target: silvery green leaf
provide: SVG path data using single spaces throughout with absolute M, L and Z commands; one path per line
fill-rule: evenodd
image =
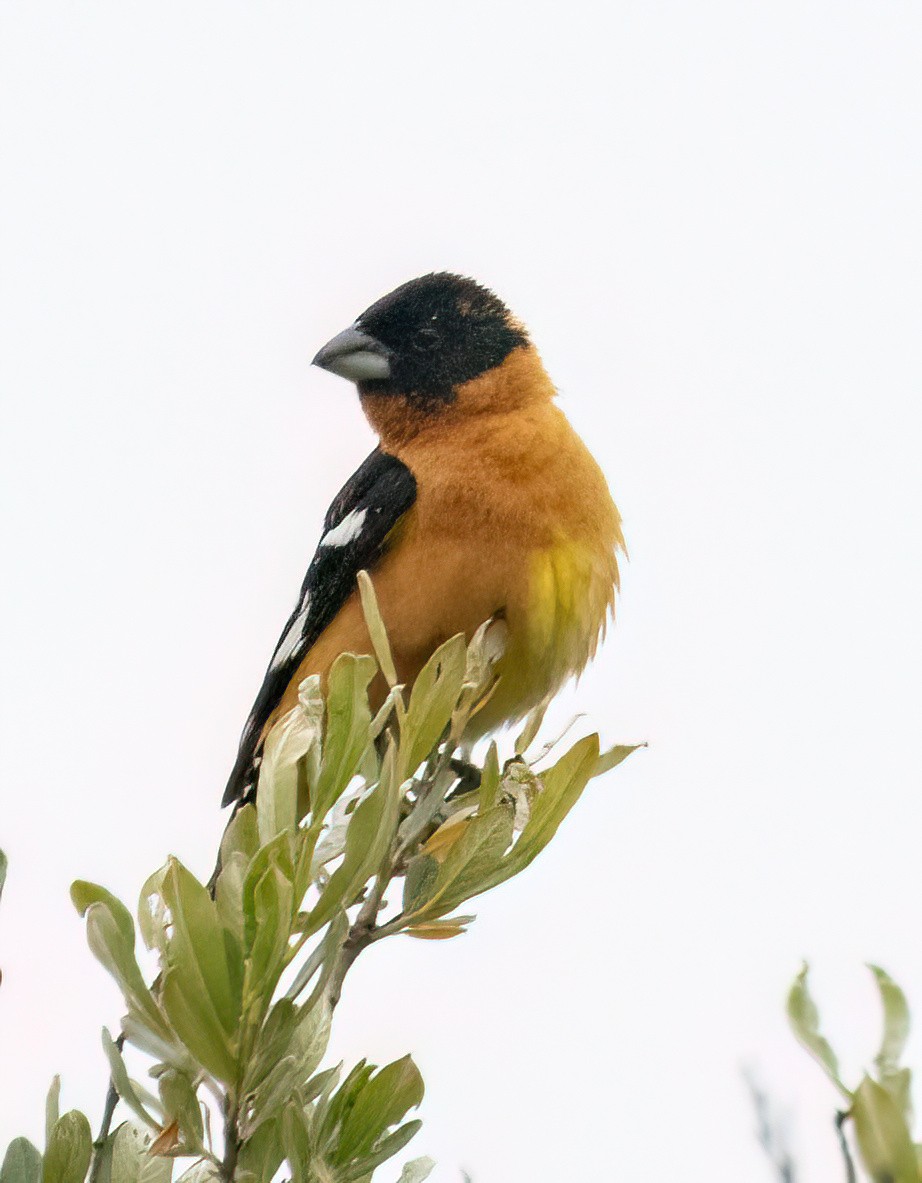
M 390 688 L 396 687 L 398 680 L 387 634 L 379 609 L 372 581 L 367 571 L 358 572 L 357 580 L 363 613 L 369 633 L 377 663 Z
M 340 908 L 351 906 L 371 876 L 377 872 L 396 830 L 401 792 L 401 785 L 396 777 L 394 745 L 390 745 L 382 763 L 381 779 L 376 787 L 356 808 L 349 824 L 343 861 L 333 873 L 310 915 L 306 932 L 316 932 L 327 923 Z
M 282 1115 L 282 1134 L 281 1143 L 291 1171 L 292 1183 L 314 1183 L 316 1176 L 311 1170 L 312 1150 L 312 1140 L 306 1114 L 295 1104 L 288 1104 Z
M 508 637 L 508 628 L 503 620 L 490 620 L 480 625 L 467 648 L 465 673 L 461 692 L 455 708 L 452 713 L 451 738 L 454 743 L 461 742 L 464 731 L 470 719 L 492 693 L 496 684 L 495 666 L 504 653 Z
M 42 1156 L 34 1145 L 25 1137 L 18 1137 L 9 1144 L 0 1169 L 0 1183 L 42 1183 Z
M 403 688 L 400 684 L 390 688 L 384 702 L 374 717 L 369 728 L 369 738 L 374 741 L 381 734 L 395 710 L 403 704 Z
M 296 1094 L 301 1080 L 297 1058 L 293 1055 L 286 1055 L 277 1061 L 251 1097 L 245 1132 L 247 1140 L 267 1121 L 273 1119 Z
M 312 675 L 301 682 L 298 704 L 276 722 L 266 738 L 259 776 L 256 804 L 257 820 L 260 842 L 265 844 L 278 834 L 297 825 L 299 810 L 299 777 L 306 775 L 309 787 L 314 785 L 321 758 L 324 706 L 319 677 Z
M 201 1107 L 191 1080 L 185 1073 L 172 1069 L 168 1069 L 158 1077 L 158 1087 L 165 1117 L 165 1124 L 175 1121 L 179 1127 L 183 1142 L 183 1149 L 187 1151 L 197 1151 L 203 1149 L 204 1129 Z
M 410 915 L 422 909 L 429 899 L 439 874 L 439 863 L 429 855 L 421 854 L 414 857 L 408 865 L 405 877 L 402 909 L 405 914 Z
M 172 918 L 173 932 L 167 955 L 168 965 L 163 977 L 162 1004 L 176 1032 L 205 1069 L 225 1083 L 231 1083 L 236 1077 L 236 1037 L 240 1018 L 243 969 L 239 946 L 235 948 L 230 935 L 218 919 L 216 907 L 206 888 L 196 880 L 178 860 L 171 859 L 161 888 Z
M 86 920 L 88 943 L 93 953 L 119 985 L 129 1008 L 129 1015 L 169 1045 L 172 1041 L 172 1033 L 157 1003 L 149 991 L 135 957 L 135 942 L 134 925 L 128 910 L 105 889 L 84 881 L 77 881 L 72 885 L 71 894 L 74 904 Z
M 593 774 L 598 759 L 599 743 L 597 735 L 590 735 L 579 741 L 552 767 L 541 774 L 542 791 L 532 799 L 530 818 L 510 855 L 510 868 L 515 874 L 528 865 L 555 835 L 559 826 L 576 802 Z
M 368 700 L 368 687 L 378 671 L 374 658 L 345 653 L 337 657 L 330 669 L 326 702 L 326 725 L 322 760 L 318 779 L 311 793 L 312 824 L 319 824 L 349 785 L 358 770 L 369 743 L 371 712 Z
M 854 1094 L 851 1112 L 857 1144 L 863 1164 L 874 1183 L 920 1183 L 916 1155 L 908 1129 L 894 1099 L 886 1089 L 866 1075 Z
M 268 1120 L 246 1140 L 241 1148 L 235 1178 L 241 1182 L 270 1183 L 282 1162 L 284 1154 L 282 1146 L 281 1125 L 281 1117 L 277 1116 Z
M 242 945 L 244 938 L 244 888 L 249 862 L 246 856 L 235 850 L 222 859 L 222 866 L 215 885 L 215 900 L 218 916 L 221 923 L 228 931 L 232 932 Z
M 522 731 L 515 741 L 514 752 L 516 756 L 521 756 L 527 751 L 536 738 L 542 724 L 550 702 L 550 698 L 544 700 L 535 708 L 531 711 L 527 717 Z
M 427 1156 L 423 1156 L 410 1161 L 405 1164 L 397 1183 L 424 1183 L 436 1165 L 435 1160 Z
M 102 1029 L 102 1046 L 109 1064 L 111 1080 L 118 1096 L 134 1113 L 155 1130 L 159 1130 L 160 1122 L 145 1107 L 130 1079 L 122 1055 L 107 1029 Z
M 131 1123 L 123 1123 L 114 1134 L 111 1157 L 110 1175 L 111 1183 L 169 1183 L 172 1172 L 172 1159 L 151 1155 L 149 1152 L 154 1140 L 153 1135 Z
M 508 804 L 500 804 L 485 814 L 475 816 L 467 821 L 459 838 L 450 848 L 439 867 L 435 882 L 428 891 L 426 901 L 407 917 L 409 924 L 436 918 L 452 910 L 462 902 L 490 886 L 503 864 L 504 855 L 512 840 L 513 810 Z
M 59 1075 L 54 1075 L 46 1097 L 45 1116 L 45 1134 L 46 1146 L 49 1144 L 53 1130 L 59 1119 L 60 1115 L 59 1104 L 61 1080 Z
M 170 921 L 169 913 L 162 896 L 162 882 L 167 870 L 167 863 L 147 878 L 141 890 L 138 905 L 138 923 L 143 942 L 149 950 L 158 952 L 162 964 L 169 941 L 168 928 Z
M 45 1153 L 43 1165 L 43 1183 L 83 1183 L 89 1165 L 92 1148 L 92 1135 L 87 1117 L 78 1111 L 72 1110 L 60 1117 L 53 1127 Z
M 796 1037 L 823 1067 L 830 1079 L 850 1102 L 852 1095 L 840 1079 L 837 1059 L 830 1045 L 819 1029 L 819 1013 L 807 986 L 809 967 L 805 964 L 795 980 L 788 995 L 787 1006 L 788 1017 Z
M 247 804 L 235 813 L 226 827 L 221 842 L 221 862 L 225 862 L 235 854 L 240 854 L 248 863 L 256 854 L 260 845 L 255 805 Z
M 445 805 L 445 798 L 456 778 L 451 768 L 447 767 L 440 771 L 433 782 L 426 786 L 412 807 L 408 816 L 400 823 L 398 834 L 401 850 L 408 851 Z
M 337 800 L 329 816 L 328 822 L 315 847 L 311 865 L 311 879 L 316 881 L 322 868 L 339 857 L 344 853 L 346 836 L 351 815 L 359 801 L 369 793 L 370 789 L 361 786 L 346 793 Z
M 0 898 L 2 898 L 3 890 L 7 876 L 8 866 L 8 859 L 4 852 L 0 849 Z M 20 1141 L 18 1138 L 17 1143 Z
M 304 962 L 286 993 L 286 999 L 295 999 L 308 985 L 318 970 L 324 969 L 314 990 L 314 994 L 321 992 L 334 966 L 335 957 L 341 947 L 349 928 L 349 920 L 345 910 L 339 909 L 327 923 L 327 932 Z
M 372 1173 L 379 1166 L 402 1150 L 421 1128 L 422 1122 L 417 1119 L 406 1123 L 379 1141 L 371 1153 L 355 1162 L 340 1168 L 339 1176 L 343 1183 L 361 1183 L 371 1178 Z
M 884 1015 L 884 1029 L 880 1048 L 875 1061 L 882 1083 L 898 1071 L 910 1030 L 910 1018 L 909 1009 L 904 993 L 888 974 L 878 966 L 872 964 L 868 966 L 874 976 L 880 996 Z
M 465 675 L 466 649 L 464 635 L 458 634 L 441 645 L 429 659 L 415 680 L 405 718 L 401 729 L 400 752 L 406 774 L 412 774 L 430 754 L 449 725 L 453 710 L 460 694 Z
M 423 1080 L 410 1056 L 405 1056 L 364 1079 L 359 1087 L 354 1090 L 352 1102 L 345 1111 L 337 1142 L 331 1157 L 333 1162 L 342 1163 L 368 1155 L 390 1128 L 400 1122 L 410 1108 L 417 1107 L 422 1101 L 424 1090 Z

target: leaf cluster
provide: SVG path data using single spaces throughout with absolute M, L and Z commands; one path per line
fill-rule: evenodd
M 836 1053 L 820 1029 L 819 1011 L 808 989 L 808 968 L 805 964 L 791 987 L 787 1003 L 788 1016 L 796 1037 L 818 1062 L 843 1099 L 844 1106 L 837 1120 L 844 1152 L 849 1155 L 843 1132 L 846 1123 L 850 1124 L 862 1164 L 874 1183 L 918 1183 L 922 1178 L 922 1143 L 914 1142 L 911 1133 L 912 1120 L 911 1071 L 901 1063 L 910 1030 L 909 1008 L 903 992 L 886 972 L 876 965 L 869 965 L 880 997 L 883 1021 L 881 1042 L 870 1071 L 865 1072 L 855 1088 L 850 1088 L 843 1082 Z
M 1 1183 L 103 1183 L 170 1183 L 175 1160 L 192 1159 L 180 1183 L 270 1183 L 282 1166 L 294 1183 L 368 1183 L 377 1167 L 399 1152 L 420 1126 L 406 1116 L 423 1100 L 423 1078 L 408 1055 L 388 1065 L 324 1066 L 332 1017 L 347 971 L 364 949 L 393 934 L 441 940 L 461 934 L 474 917 L 457 911 L 464 903 L 519 873 L 546 847 L 590 780 L 621 762 L 634 748 L 620 747 L 600 755 L 598 736 L 583 738 L 552 763 L 552 744 L 531 755 L 543 712 L 530 719 L 505 764 L 492 743 L 481 767 L 459 765 L 457 754 L 471 721 L 493 692 L 501 638 L 485 625 L 467 646 L 462 636 L 450 638 L 430 659 L 407 696 L 399 684 L 369 579 L 361 577 L 362 599 L 376 657 L 343 655 L 333 664 L 324 693 L 314 676 L 303 681 L 297 706 L 277 722 L 265 744 L 255 803 L 238 810 L 224 834 L 217 873 L 208 885 L 174 857 L 144 882 L 135 920 L 128 908 L 103 887 L 83 880 L 72 885 L 72 900 L 85 921 L 89 947 L 118 985 L 126 1007 L 118 1040 L 102 1032 L 114 1096 L 130 1118 L 93 1141 L 82 1113 L 57 1114 L 54 1092 L 44 1155 L 21 1138 L 9 1146 Z M 160 970 L 150 985 L 139 958 L 137 934 Z M 404 1169 L 405 1183 L 420 1183 L 432 1164 L 419 1158 Z M 388 686 L 383 705 L 373 711 L 368 691 L 380 673 Z M 141 1053 L 148 1059 L 146 1085 L 134 1078 L 129 1066 Z

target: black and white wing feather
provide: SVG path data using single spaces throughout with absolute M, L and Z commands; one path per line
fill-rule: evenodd
M 387 550 L 388 534 L 416 500 L 416 481 L 410 470 L 398 459 L 376 448 L 337 495 L 326 514 L 323 534 L 303 582 L 299 599 L 281 634 L 241 738 L 237 759 L 225 790 L 222 806 L 252 798 L 257 777 L 263 728 L 295 674 L 303 657 L 326 629 L 355 588 L 359 570 L 371 568 Z

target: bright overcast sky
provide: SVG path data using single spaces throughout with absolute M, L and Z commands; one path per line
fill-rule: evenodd
M 61 1071 L 64 1103 L 100 1112 L 106 1074 L 97 1031 L 120 1016 L 116 992 L 90 955 L 66 892 L 75 876 L 101 881 L 129 901 L 170 851 L 207 875 L 222 822 L 217 806 L 243 720 L 313 549 L 327 503 L 373 442 L 351 387 L 308 366 L 314 351 L 380 294 L 427 269 L 457 269 L 491 285 L 531 327 L 568 414 L 597 455 L 622 510 L 631 554 L 616 628 L 593 668 L 553 717 L 584 711 L 609 741 L 648 740 L 651 747 L 588 792 L 550 850 L 519 880 L 478 901 L 471 934 L 443 945 L 399 940 L 371 951 L 348 980 L 334 1041 L 336 1055 L 384 1060 L 412 1051 L 426 1077 L 425 1127 L 411 1148 L 438 1158 L 437 1183 L 556 1183 L 563 1179 L 770 1181 L 740 1069 L 750 1065 L 786 1114 L 805 1181 L 842 1176 L 830 1122 L 836 1098 L 785 1029 L 783 995 L 803 956 L 815 964 L 815 992 L 851 1075 L 876 1051 L 877 1011 L 863 961 L 885 964 L 922 1010 L 922 775 L 922 562 L 922 9 L 915 0 L 607 0 L 594 3 L 398 0 L 5 1 L 0 10 L 0 130 L 4 538 L 2 831 L 12 870 L 0 913 L 1 1137 L 41 1136 L 44 1090 Z

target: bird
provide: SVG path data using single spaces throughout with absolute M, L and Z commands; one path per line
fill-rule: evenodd
M 555 402 L 556 390 L 525 327 L 490 289 L 465 276 L 436 271 L 404 283 L 374 303 L 318 351 L 312 364 L 354 383 L 365 415 L 379 442 L 333 500 L 294 607 L 280 635 L 243 732 L 221 805 L 238 807 L 254 799 L 264 742 L 274 723 L 297 704 L 300 682 L 313 673 L 323 681 L 340 653 L 373 654 L 358 590 L 358 572 L 370 572 L 400 682 L 408 688 L 439 644 L 461 632 L 468 640 L 486 620 L 503 620 L 506 637 L 494 693 L 476 717 L 480 736 L 521 719 L 588 665 L 613 613 L 624 544 L 620 517 L 601 469 Z

